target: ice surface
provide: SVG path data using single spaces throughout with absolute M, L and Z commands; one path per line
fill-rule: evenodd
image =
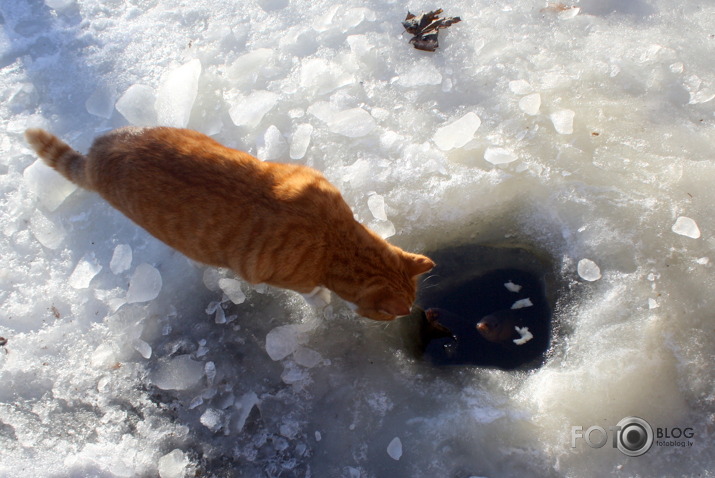
M 474 112 L 469 112 L 458 119 L 437 129 L 433 137 L 433 141 L 441 150 L 445 151 L 457 148 L 461 148 L 473 139 L 475 133 L 481 125 L 481 120 Z
M 184 478 L 187 474 L 187 468 L 190 462 L 185 453 L 179 449 L 175 449 L 158 459 L 158 471 L 160 478 Z
M 161 290 L 162 286 L 162 278 L 160 273 L 156 268 L 147 263 L 143 263 L 137 266 L 130 279 L 126 299 L 128 303 L 138 303 L 150 301 L 156 298 Z
M 127 244 L 118 244 L 114 249 L 112 257 L 110 261 L 110 270 L 115 274 L 119 274 L 130 269 L 133 257 L 131 246 Z
M 504 148 L 498 147 L 488 147 L 484 153 L 484 159 L 488 162 L 495 165 L 507 164 L 517 160 L 517 156 L 512 152 Z
M 234 279 L 228 278 L 223 278 L 218 281 L 218 285 L 227 297 L 235 304 L 240 304 L 244 302 L 246 298 L 245 294 L 242 290 L 240 281 Z
M 140 84 L 134 84 L 127 89 L 117 101 L 115 106 L 118 112 L 131 124 L 137 126 L 153 126 L 157 125 L 157 114 L 154 106 L 156 101 L 156 97 L 154 89 L 146 85 Z
M 601 278 L 601 273 L 600 269 L 596 263 L 589 259 L 583 259 L 579 260 L 577 267 L 577 271 L 579 276 L 583 279 L 587 281 L 595 281 Z
M 310 144 L 311 138 L 314 128 L 310 123 L 303 123 L 298 125 L 291 139 L 290 152 L 290 158 L 294 160 L 302 159 L 305 155 Z
M 64 201 L 69 195 L 77 189 L 77 186 L 60 175 L 55 170 L 44 164 L 42 160 L 38 159 L 24 170 L 23 175 L 23 179 L 32 192 L 37 196 L 42 206 L 50 212 L 55 211 Z
M 695 239 L 699 238 L 701 234 L 697 224 L 694 220 L 688 217 L 684 216 L 680 216 L 673 225 L 671 229 L 677 234 L 681 235 Z
M 575 115 L 574 111 L 567 109 L 563 109 L 551 113 L 550 117 L 555 129 L 557 133 L 566 135 L 573 133 L 573 123 Z
M 69 277 L 68 284 L 75 289 L 86 289 L 94 277 L 101 271 L 102 267 L 97 261 L 93 253 L 90 252 L 84 255 L 78 262 Z
M 197 95 L 199 78 L 203 69 L 200 60 L 193 59 L 170 72 L 159 88 L 156 95 L 155 109 L 157 114 L 157 120 L 160 125 L 184 128 L 188 125 L 192 109 Z
M 188 354 L 162 359 L 157 363 L 156 369 L 150 375 L 151 382 L 157 387 L 163 390 L 185 390 L 190 388 L 197 384 L 204 374 L 204 363 L 196 361 Z
M 403 451 L 402 447 L 402 443 L 399 437 L 394 437 L 388 445 L 387 450 L 388 455 L 394 460 L 398 461 L 402 456 Z
M 257 126 L 268 112 L 273 109 L 278 102 L 278 95 L 269 91 L 262 90 L 258 90 L 252 92 L 246 97 L 237 102 L 230 108 L 229 113 L 231 119 L 236 126 L 243 126 L 249 128 L 253 128 Z
M 522 97 L 519 101 L 519 108 L 525 113 L 529 115 L 537 115 L 541 106 L 541 97 L 539 93 L 534 93 Z

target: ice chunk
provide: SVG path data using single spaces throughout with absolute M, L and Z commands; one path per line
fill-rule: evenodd
M 260 159 L 269 161 L 284 158 L 287 152 L 288 147 L 285 139 L 279 129 L 274 125 L 270 125 L 263 136 L 263 144 L 258 151 L 258 156 Z
M 601 278 L 601 273 L 600 269 L 596 264 L 596 263 L 589 259 L 581 259 L 577 265 L 577 271 L 579 276 L 583 279 L 587 281 L 595 281 Z
M 391 221 L 387 220 L 388 221 L 374 221 L 369 224 L 369 228 L 372 230 L 384 239 L 386 239 L 396 234 L 396 230 L 394 225 Z
M 400 459 L 403 453 L 401 441 L 399 437 L 394 437 L 387 447 L 387 452 L 390 457 L 396 461 Z
M 184 355 L 179 355 L 169 359 L 165 358 L 158 361 L 157 367 L 150 375 L 150 379 L 154 385 L 163 390 L 186 390 L 197 384 L 204 374 L 204 363 L 193 360 L 189 354 Z
M 295 351 L 293 355 L 293 360 L 298 364 L 307 368 L 312 368 L 316 366 L 321 363 L 322 357 L 320 353 L 307 347 L 299 346 Z
M 110 118 L 113 112 L 116 99 L 116 90 L 108 86 L 100 85 L 88 98 L 85 103 L 85 107 L 90 114 L 106 119 Z
M 250 128 L 256 127 L 267 113 L 278 103 L 278 95 L 274 93 L 264 90 L 257 90 L 230 108 L 229 115 L 236 126 L 244 126 Z
M 155 106 L 158 121 L 160 125 L 184 128 L 188 125 L 191 113 L 198 91 L 198 82 L 203 68 L 199 59 L 194 59 L 170 72 L 157 91 Z
M 472 140 L 475 133 L 481 124 L 480 118 L 473 112 L 468 112 L 460 118 L 452 122 L 437 129 L 433 137 L 433 140 L 439 149 L 445 151 L 462 147 Z
M 256 81 L 261 72 L 271 60 L 274 54 L 273 49 L 263 48 L 258 48 L 243 55 L 237 58 L 227 70 L 228 78 L 234 81 L 246 81 L 252 84 Z
M 533 334 L 529 331 L 528 327 L 523 327 L 521 328 L 516 325 L 515 329 L 520 335 L 521 337 L 512 341 L 517 345 L 522 345 L 534 338 L 533 337 Z
M 152 266 L 146 263 L 141 263 L 135 270 L 130 279 L 127 295 L 127 303 L 137 303 L 150 301 L 157 297 L 162 287 L 162 278 L 160 272 Z
M 388 220 L 385 210 L 385 204 L 383 196 L 376 194 L 374 194 L 368 197 L 368 206 L 374 218 L 384 222 Z
M 697 224 L 694 220 L 688 217 L 684 216 L 679 216 L 676 220 L 671 229 L 674 233 L 695 239 L 700 237 L 701 233 Z
M 557 133 L 562 134 L 573 134 L 573 121 L 575 116 L 575 112 L 567 109 L 556 111 L 550 115 L 551 120 Z
M 157 125 L 157 114 L 154 106 L 156 101 L 155 91 L 150 87 L 140 84 L 136 84 L 129 87 L 119 99 L 115 106 L 117 110 L 131 124 L 137 126 L 153 126 Z
M 522 289 L 522 286 L 514 283 L 510 280 L 509 282 L 503 284 L 508 291 L 512 292 L 517 293 Z
M 38 159 L 24 170 L 23 174 L 23 178 L 28 187 L 38 198 L 43 207 L 51 212 L 57 209 L 62 202 L 73 192 L 77 189 L 77 186 L 60 175 L 55 170 L 44 164 L 42 160 Z
M 226 296 L 235 304 L 239 304 L 245 301 L 246 297 L 242 290 L 240 281 L 233 279 L 227 278 L 223 278 L 218 281 L 219 286 Z
M 533 306 L 533 304 L 530 299 L 531 298 L 524 298 L 526 299 L 522 299 L 518 300 L 512 304 L 511 309 L 519 309 Z
M 520 99 L 519 104 L 519 108 L 525 113 L 529 115 L 537 115 L 539 111 L 541 104 L 541 97 L 539 93 L 534 93 L 525 96 Z
M 200 423 L 207 427 L 211 432 L 215 433 L 221 430 L 225 426 L 227 422 L 227 418 L 226 413 L 220 410 L 215 409 L 211 408 L 207 408 L 200 418 Z
M 185 478 L 189 461 L 184 452 L 178 449 L 174 449 L 174 450 L 158 459 L 158 471 L 160 478 Z
M 484 159 L 488 162 L 495 165 L 506 164 L 510 163 L 518 159 L 511 151 L 504 148 L 498 147 L 488 147 L 484 153 Z
M 321 58 L 311 58 L 303 61 L 301 65 L 300 80 L 300 87 L 315 91 L 319 95 L 325 94 L 355 82 L 354 77 L 345 71 L 345 69 L 337 64 Z
M 320 442 L 322 439 L 322 435 L 320 431 L 315 431 L 314 435 L 317 442 Z
M 49 249 L 57 249 L 66 235 L 66 229 L 59 223 L 53 222 L 39 211 L 35 211 L 35 212 L 30 220 L 29 226 L 30 230 L 37 240 L 45 247 Z
M 46 5 L 50 8 L 59 11 L 63 10 L 75 4 L 75 0 L 45 0 Z
M 407 70 L 401 73 L 396 79 L 396 84 L 402 87 L 409 88 L 420 86 L 435 85 L 440 85 L 442 82 L 442 75 L 438 69 L 432 61 L 424 60 L 414 64 Z
M 88 287 L 91 281 L 101 270 L 102 266 L 97 263 L 94 253 L 87 253 L 76 265 L 68 280 L 68 284 L 75 289 L 84 289 Z
M 152 354 L 152 349 L 150 345 L 146 342 L 138 338 L 132 343 L 134 349 L 141 355 L 146 359 L 150 358 Z
M 241 432 L 249 415 L 254 406 L 256 406 L 259 402 L 258 396 L 253 392 L 248 392 L 241 397 L 234 405 L 238 409 L 240 413 L 236 420 L 236 431 Z
M 314 129 L 312 125 L 308 123 L 299 124 L 292 137 L 289 154 L 291 159 L 297 160 L 303 158 L 305 155 L 310 143 L 312 133 Z
M 110 263 L 110 270 L 116 275 L 128 270 L 131 266 L 133 255 L 131 247 L 127 244 L 118 244 L 115 248 Z
M 374 130 L 377 125 L 375 120 L 368 112 L 361 108 L 357 107 L 341 111 L 332 116 L 327 124 L 328 128 L 331 132 L 339 134 L 347 137 L 354 138 L 365 136 Z
M 305 325 L 299 324 L 289 324 L 287 325 L 279 326 L 271 330 L 266 337 L 266 350 L 271 359 L 275 361 L 283 359 L 294 352 L 301 345 L 306 341 L 305 333 L 307 329 Z
M 533 89 L 531 85 L 528 81 L 521 79 L 523 80 L 514 80 L 509 82 L 509 87 L 512 92 L 519 95 L 526 95 L 533 92 Z
M 205 374 L 207 378 L 207 382 L 209 386 L 212 386 L 215 380 L 217 373 L 216 367 L 214 362 L 210 361 L 205 363 L 204 370 Z

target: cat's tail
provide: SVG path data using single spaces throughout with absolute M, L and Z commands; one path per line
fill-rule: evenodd
M 86 172 L 86 166 L 87 158 L 83 155 L 73 149 L 67 144 L 52 134 L 42 129 L 33 128 L 25 130 L 25 137 L 27 141 L 45 163 L 73 182 L 84 188 L 91 189 Z

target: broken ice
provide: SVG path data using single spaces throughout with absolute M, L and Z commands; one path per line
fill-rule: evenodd
M 118 244 L 115 248 L 110 263 L 110 269 L 114 275 L 127 271 L 131 266 L 133 255 L 131 247 L 127 244 Z
M 541 97 L 539 93 L 535 93 L 524 96 L 520 99 L 519 104 L 519 108 L 525 113 L 532 116 L 538 114 L 541 104 Z
M 574 111 L 568 109 L 564 109 L 555 112 L 550 115 L 551 120 L 557 133 L 566 135 L 573 133 L 573 123 L 575 115 Z
M 170 72 L 157 91 L 155 105 L 159 125 L 183 128 L 188 125 L 191 112 L 197 95 L 199 78 L 202 70 L 201 61 L 194 59 Z
M 68 280 L 68 284 L 75 289 L 84 289 L 88 287 L 91 281 L 101 270 L 102 266 L 98 264 L 96 259 L 93 253 L 87 253 L 76 265 Z
M 520 335 L 521 337 L 512 341 L 517 345 L 522 345 L 534 338 L 533 337 L 533 334 L 529 331 L 528 327 L 523 327 L 521 328 L 516 325 L 515 329 Z
M 356 138 L 364 136 L 373 131 L 377 125 L 373 117 L 368 112 L 361 108 L 357 107 L 341 111 L 333 115 L 331 119 L 327 122 L 328 129 L 332 132 L 351 138 Z
M 218 281 L 218 285 L 224 293 L 234 304 L 240 304 L 244 302 L 246 298 L 246 296 L 241 288 L 241 283 L 237 280 L 229 278 L 223 278 Z
M 299 345 L 305 344 L 306 339 L 305 334 L 307 327 L 301 324 L 289 324 L 287 325 L 279 326 L 271 330 L 266 337 L 266 350 L 271 359 L 275 361 L 281 360 L 296 351 Z
M 291 159 L 297 160 L 303 158 L 305 155 L 310 143 L 312 133 L 314 129 L 312 125 L 308 123 L 299 124 L 292 137 L 289 154 Z
M 513 162 L 517 159 L 516 155 L 504 148 L 498 147 L 490 147 L 485 150 L 484 155 L 484 159 L 488 162 L 495 165 L 506 164 Z
M 130 279 L 129 286 L 126 299 L 128 303 L 137 303 L 146 302 L 155 299 L 158 295 L 162 287 L 162 280 L 160 272 L 152 266 L 146 263 L 141 263 L 135 270 Z
M 49 249 L 57 249 L 63 241 L 66 235 L 66 231 L 62 224 L 53 222 L 38 210 L 36 210 L 32 217 L 29 224 L 30 230 L 37 240 L 45 247 Z
M 694 220 L 688 217 L 684 216 L 680 216 L 672 226 L 671 230 L 677 234 L 696 239 L 700 237 L 701 233 L 697 224 Z
M 518 293 L 522 288 L 522 286 L 516 284 L 511 281 L 506 282 L 508 283 L 504 283 L 505 288 L 511 292 Z
M 204 374 L 205 367 L 203 363 L 193 360 L 189 354 L 175 356 L 172 358 L 165 358 L 158 361 L 156 369 L 151 372 L 150 377 L 153 384 L 163 390 L 186 390 L 197 384 Z
M 104 119 L 109 119 L 113 113 L 116 97 L 116 92 L 113 88 L 102 85 L 96 88 L 86 101 L 85 104 L 86 109 L 89 113 Z
M 463 147 L 473 139 L 475 133 L 481 124 L 481 120 L 478 115 L 472 112 L 468 112 L 460 118 L 452 122 L 437 129 L 432 139 L 440 150 L 446 151 L 457 148 Z
M 261 160 L 270 161 L 284 158 L 288 148 L 286 141 L 279 129 L 274 125 L 270 125 L 263 135 L 263 144 L 258 151 L 258 156 Z
M 43 160 L 39 159 L 24 170 L 23 175 L 23 179 L 30 189 L 38 198 L 43 207 L 51 212 L 57 209 L 68 196 L 77 189 L 76 185 L 63 177 L 50 167 L 44 164 Z
M 190 463 L 184 452 L 179 449 L 174 449 L 174 450 L 158 459 L 158 470 L 160 478 L 184 478 L 186 475 L 187 467 Z
M 589 259 L 582 259 L 578 262 L 577 269 L 578 275 L 583 279 L 587 281 L 595 281 L 601 278 L 601 273 L 600 269 L 596 264 L 596 263 Z
M 376 194 L 370 195 L 367 201 L 369 210 L 370 210 L 374 218 L 383 221 L 387 221 L 388 219 L 385 210 L 385 204 L 383 196 Z
M 135 126 L 157 126 L 157 115 L 154 106 L 156 99 L 155 92 L 151 87 L 140 84 L 134 84 L 127 89 L 124 94 L 120 97 L 115 106 L 118 112 L 131 124 Z
M 518 300 L 512 304 L 511 309 L 519 309 L 533 306 L 533 304 L 530 298 L 526 298 Z
M 231 119 L 236 126 L 244 126 L 248 128 L 253 128 L 257 126 L 263 118 L 278 102 L 278 95 L 268 91 L 262 90 L 253 91 L 249 96 L 243 98 L 230 108 L 229 113 Z
M 399 437 L 396 437 L 392 439 L 387 448 L 387 452 L 390 457 L 395 460 L 400 460 L 403 452 L 402 445 L 401 441 Z

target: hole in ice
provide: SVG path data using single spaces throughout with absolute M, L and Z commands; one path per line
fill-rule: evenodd
M 435 365 L 471 365 L 497 367 L 504 369 L 540 367 L 550 342 L 552 313 L 555 305 L 555 282 L 552 262 L 548 256 L 528 247 L 520 245 L 503 244 L 499 245 L 465 245 L 447 248 L 427 254 L 438 264 L 422 281 L 415 308 L 410 316 L 398 319 L 403 345 L 414 354 Z

